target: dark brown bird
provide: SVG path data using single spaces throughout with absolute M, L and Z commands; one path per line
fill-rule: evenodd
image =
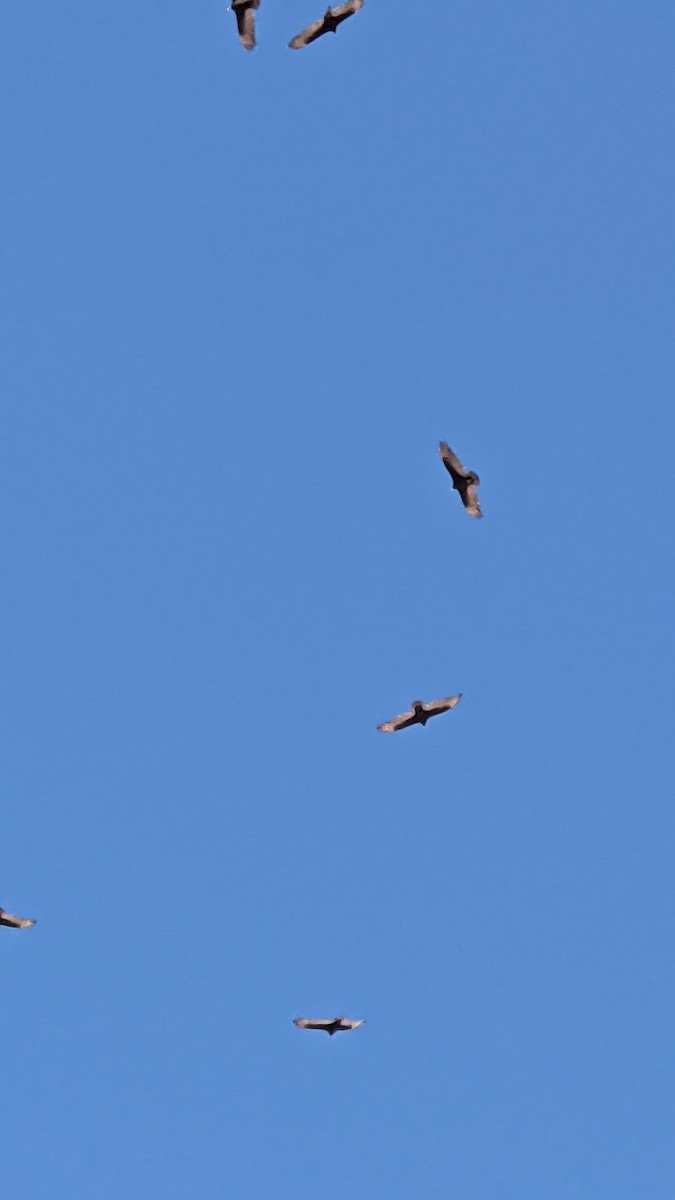
M 416 724 L 424 726 L 429 719 L 453 708 L 458 704 L 462 697 L 462 693 L 426 703 L 416 700 L 412 702 L 410 710 L 393 718 L 377 727 L 378 731 L 387 732 L 395 732 Z
M 452 477 L 453 489 L 458 491 L 463 504 L 468 514 L 475 518 L 481 518 L 482 514 L 477 497 L 477 489 L 480 483 L 480 478 L 475 472 L 466 470 L 460 461 L 444 441 L 439 446 L 439 453 L 446 468 Z
M 328 7 L 323 17 L 314 22 L 293 38 L 288 44 L 290 48 L 297 49 L 302 48 L 326 34 L 330 32 L 335 33 L 339 25 L 349 17 L 353 15 L 363 6 L 364 0 L 347 0 L 347 2 L 333 8 Z
M 23 929 L 34 925 L 37 923 L 34 919 L 17 917 L 0 908 L 0 926 L 4 926 L 12 928 Z
M 316 1030 L 326 1032 L 329 1036 L 333 1036 L 336 1032 L 350 1031 L 365 1023 L 365 1019 L 355 1020 L 351 1020 L 340 1016 L 330 1019 L 321 1019 L 299 1018 L 293 1020 L 294 1025 L 302 1029 Z
M 240 42 L 243 47 L 248 50 L 253 50 L 256 44 L 254 11 L 260 7 L 260 0 L 232 0 L 231 9 L 235 14 Z

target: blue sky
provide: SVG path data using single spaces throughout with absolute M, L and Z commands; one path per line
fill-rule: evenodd
M 0 905 L 39 918 L 36 930 L 1 936 L 5 1134 L 0 1183 L 10 1200 L 216 1200 L 372 1200 L 672 1200 L 675 1182 L 672 632 L 673 254 L 673 5 L 669 2 L 571 4 L 373 0 L 334 37 L 293 55 L 285 45 L 322 7 L 297 0 L 262 0 L 255 53 L 241 51 L 223 4 L 33 2 L 0 7 L 2 130 L 1 238 L 3 822 Z M 466 519 L 436 454 L 442 437 L 481 475 L 484 522 Z M 374 728 L 411 701 L 460 691 L 465 699 L 450 716 L 393 738 Z M 368 1019 L 353 1035 L 330 1039 L 297 1031 L 292 1016 L 343 1013 Z

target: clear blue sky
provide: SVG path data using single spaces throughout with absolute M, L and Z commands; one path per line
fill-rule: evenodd
M 0 905 L 39 919 L 28 933 L 1 931 L 3 1135 L 0 1189 L 7 1200 L 669 1200 L 675 1193 L 673 676 L 674 112 L 672 1 L 373 0 L 334 37 L 293 55 L 285 42 L 322 10 L 315 0 L 261 0 L 257 51 L 245 54 L 222 3 L 5 1 L 0 8 L 2 433 L 2 819 Z M 411 701 L 462 690 L 463 704 L 426 728 L 384 738 L 374 727 Z M 481 475 L 484 522 L 466 519 L 436 454 L 442 437 Z M 294 1015 L 365 1015 L 366 1027 L 332 1040 L 293 1028 Z

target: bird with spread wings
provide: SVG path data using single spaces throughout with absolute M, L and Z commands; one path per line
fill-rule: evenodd
M 444 465 L 451 476 L 453 489 L 458 491 L 463 504 L 468 514 L 475 518 L 481 518 L 482 514 L 477 497 L 477 489 L 480 483 L 480 477 L 473 471 L 467 471 L 457 457 L 445 442 L 440 442 L 439 447 L 439 453 Z
M 457 705 L 462 697 L 462 693 L 425 703 L 418 700 L 412 702 L 410 710 L 393 718 L 377 727 L 378 731 L 387 732 L 395 732 L 416 724 L 424 726 L 428 720 L 453 708 Z
M 4 926 L 19 929 L 24 929 L 34 925 L 37 923 L 34 919 L 18 917 L 7 912 L 2 908 L 0 908 L 0 926 Z
M 292 1022 L 299 1028 L 326 1032 L 329 1036 L 333 1036 L 335 1033 L 353 1030 L 365 1023 L 365 1019 L 354 1020 L 339 1016 L 329 1019 L 296 1018 Z
M 290 48 L 297 49 L 302 48 L 330 32 L 335 33 L 339 25 L 345 20 L 356 13 L 363 6 L 364 0 L 347 0 L 347 2 L 332 8 L 328 7 L 324 15 L 304 29 L 301 33 L 292 38 L 288 44 Z

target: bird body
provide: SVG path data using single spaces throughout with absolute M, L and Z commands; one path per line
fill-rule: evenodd
M 429 718 L 422 701 L 416 700 L 411 702 L 411 708 L 418 723 L 422 724 L 424 726 Z
M 478 519 L 483 515 L 481 511 L 477 496 L 477 489 L 480 483 L 480 477 L 473 471 L 467 471 L 458 458 L 445 442 L 439 442 L 439 454 L 447 470 L 451 476 L 453 489 L 457 490 L 468 515 Z
M 410 710 L 393 718 L 377 727 L 378 731 L 387 732 L 395 732 L 413 725 L 418 724 L 425 726 L 428 720 L 453 708 L 458 704 L 462 697 L 462 693 L 425 703 L 419 700 L 411 702 Z
M 339 1016 L 329 1019 L 296 1018 L 292 1022 L 299 1028 L 326 1032 L 331 1037 L 336 1033 L 341 1032 L 350 1031 L 365 1023 L 364 1019 L 354 1020 Z
M 2 908 L 0 908 L 0 926 L 4 926 L 12 928 L 23 929 L 34 925 L 37 923 L 34 919 L 17 917 L 7 912 Z
M 353 15 L 363 6 L 364 0 L 347 0 L 347 2 L 333 8 L 328 7 L 324 15 L 304 29 L 301 33 L 292 38 L 288 44 L 290 48 L 297 49 L 302 48 L 326 34 L 330 32 L 335 33 L 339 25 L 349 17 Z

